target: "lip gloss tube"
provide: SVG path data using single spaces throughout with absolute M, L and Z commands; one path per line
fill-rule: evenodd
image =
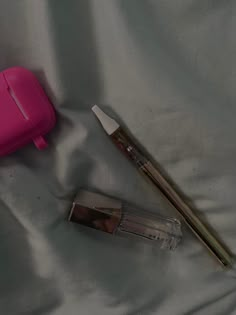
M 153 213 L 138 209 L 123 201 L 95 193 L 83 190 L 80 190 L 75 198 L 68 220 L 85 226 L 111 234 L 121 236 L 132 238 L 139 240 L 152 242 L 161 249 L 167 249 L 171 250 L 177 247 L 182 238 L 181 225 L 177 219 L 162 217 Z

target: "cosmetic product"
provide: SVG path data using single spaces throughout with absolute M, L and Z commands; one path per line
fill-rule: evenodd
M 151 241 L 157 246 L 162 249 L 175 249 L 182 238 L 181 225 L 177 219 L 169 218 L 165 218 L 154 213 L 138 209 L 123 201 L 85 190 L 80 190 L 75 198 L 68 220 L 98 230 L 111 234 L 128 237 L 131 237 L 138 240 Z
M 91 108 L 106 132 L 112 140 L 115 145 L 130 159 L 140 172 L 146 176 L 163 194 L 167 199 L 176 209 L 180 213 L 187 224 L 194 233 L 209 250 L 219 261 L 225 267 L 232 265 L 233 259 L 231 254 L 227 248 L 216 238 L 210 230 L 197 216 L 194 212 L 161 173 L 157 166 L 154 165 L 146 155 L 130 137 L 123 128 L 119 125 L 117 121 L 112 118 L 105 113 L 96 105 Z

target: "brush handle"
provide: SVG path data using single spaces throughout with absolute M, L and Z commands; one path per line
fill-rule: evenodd
M 159 170 L 148 160 L 136 146 L 127 134 L 119 127 L 111 136 L 111 137 L 116 146 L 130 159 L 132 160 L 135 165 L 146 177 L 150 179 L 153 184 L 160 190 L 170 203 L 174 206 L 184 219 L 187 224 L 195 234 L 210 251 L 220 262 L 224 266 L 232 266 L 232 256 L 226 247 L 221 244 L 219 240 L 215 237 L 209 229 L 195 214 L 182 198 L 177 193 L 163 176 Z
M 141 170 L 161 191 L 168 200 L 178 211 L 182 216 L 187 224 L 191 229 L 194 233 L 219 261 L 225 266 L 230 266 L 232 263 L 232 259 L 231 255 L 228 251 L 217 239 L 210 231 L 206 226 L 194 213 L 190 208 L 176 192 L 163 176 L 160 173 L 149 161 L 142 166 Z

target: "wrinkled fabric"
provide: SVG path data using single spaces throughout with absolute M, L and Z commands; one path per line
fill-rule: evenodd
M 117 151 L 92 114 L 91 107 L 96 103 L 128 127 L 134 136 L 163 168 L 203 219 L 207 221 L 232 251 L 236 253 L 236 193 L 236 148 L 235 144 L 236 90 L 235 27 L 236 4 L 232 1 L 227 1 L 115 0 L 72 0 L 68 1 L 44 0 L 0 0 L 0 70 L 16 65 L 27 67 L 35 73 L 55 105 L 58 115 L 57 127 L 48 136 L 49 148 L 39 152 L 32 144 L 0 161 L 0 315 L 94 315 L 98 314 L 109 315 L 236 315 L 236 294 L 235 269 L 224 271 L 208 253 L 187 227 L 183 226 L 184 239 L 178 249 L 171 253 L 87 230 L 67 222 L 66 218 L 76 191 L 82 187 L 120 198 L 152 211 L 169 216 L 177 215 L 158 192 L 149 185 L 128 161 Z

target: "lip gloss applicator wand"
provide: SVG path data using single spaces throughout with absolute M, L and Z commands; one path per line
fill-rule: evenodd
M 97 105 L 93 105 L 92 110 L 99 120 L 104 129 L 117 147 L 131 160 L 138 170 L 146 176 L 163 194 L 167 199 L 176 209 L 181 215 L 187 224 L 194 233 L 223 266 L 230 267 L 233 262 L 233 257 L 226 247 L 218 240 L 201 220 L 197 216 L 178 193 L 174 189 L 165 178 L 158 169 L 145 155 L 142 151 L 127 134 L 117 122 L 117 121 L 107 115 L 97 106 Z

